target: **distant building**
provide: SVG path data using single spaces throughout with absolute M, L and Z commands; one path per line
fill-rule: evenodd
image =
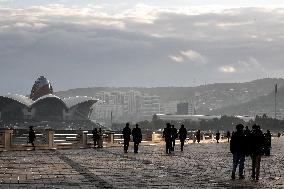
M 188 111 L 189 107 L 189 103 L 187 102 L 180 102 L 182 103 L 178 103 L 177 106 L 177 115 L 187 115 L 190 113 Z
M 30 97 L 22 96 L 24 95 L 10 94 L 0 96 L 0 120 L 6 121 L 25 120 L 36 120 L 40 121 L 53 120 L 86 120 L 89 118 L 91 111 L 91 106 L 98 101 L 90 97 L 83 96 L 79 96 L 61 99 L 60 97 L 53 95 L 53 90 L 51 84 L 44 76 L 40 76 L 35 82 L 32 88 L 31 92 Z

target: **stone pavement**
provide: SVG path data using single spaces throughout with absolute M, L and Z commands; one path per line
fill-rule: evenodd
M 163 145 L 149 146 L 140 147 L 139 154 L 134 154 L 131 146 L 129 154 L 124 154 L 122 148 L 86 149 L 81 149 L 45 151 L 22 151 L 0 152 L 0 188 L 108 188 L 284 188 L 284 137 L 273 140 L 273 144 L 272 156 L 263 158 L 261 164 L 261 179 L 257 182 L 249 180 L 250 172 L 250 158 L 247 157 L 245 173 L 246 179 L 231 181 L 230 177 L 232 160 L 232 156 L 229 152 L 229 147 L 228 143 L 190 144 L 185 146 L 184 152 L 180 152 L 178 147 L 174 153 L 169 155 L 165 154 Z

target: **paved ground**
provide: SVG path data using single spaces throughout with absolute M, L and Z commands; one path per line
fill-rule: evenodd
M 281 138 L 273 140 L 273 147 L 272 156 L 262 158 L 261 177 L 259 182 L 254 182 L 249 179 L 250 171 L 250 159 L 247 158 L 245 174 L 247 179 L 230 181 L 230 173 L 232 156 L 228 151 L 228 143 L 212 144 L 190 144 L 186 146 L 184 152 L 177 151 L 173 154 L 169 155 L 165 154 L 163 145 L 141 147 L 138 155 L 131 152 L 126 155 L 122 152 L 122 148 L 88 149 L 61 150 L 51 151 L 24 151 L 0 152 L 0 188 L 284 188 L 284 137 Z

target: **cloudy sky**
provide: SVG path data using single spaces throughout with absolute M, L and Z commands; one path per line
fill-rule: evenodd
M 233 0 L 167 0 L 111 0 L 44 0 L 0 0 L 0 93 L 4 94 L 9 92 L 25 94 L 29 93 L 35 79 L 41 75 L 45 75 L 52 83 L 56 91 L 80 87 L 107 86 L 192 86 L 206 83 L 225 82 L 243 82 L 265 77 L 284 77 L 284 2 L 277 0 L 245 0 L 241 1 Z

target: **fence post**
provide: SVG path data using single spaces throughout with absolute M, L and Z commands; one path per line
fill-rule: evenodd
M 80 143 L 81 147 L 85 148 L 87 145 L 87 132 L 82 130 L 80 134 L 81 135 L 80 138 Z
M 108 143 L 113 144 L 114 142 L 114 133 L 110 132 L 108 135 Z
M 48 130 L 47 136 L 48 140 L 48 148 L 50 149 L 54 148 L 54 131 L 52 130 Z
M 13 130 L 7 129 L 5 129 L 4 132 L 4 141 L 3 139 L 4 144 L 4 148 L 5 150 L 9 150 L 11 149 L 12 137 Z

